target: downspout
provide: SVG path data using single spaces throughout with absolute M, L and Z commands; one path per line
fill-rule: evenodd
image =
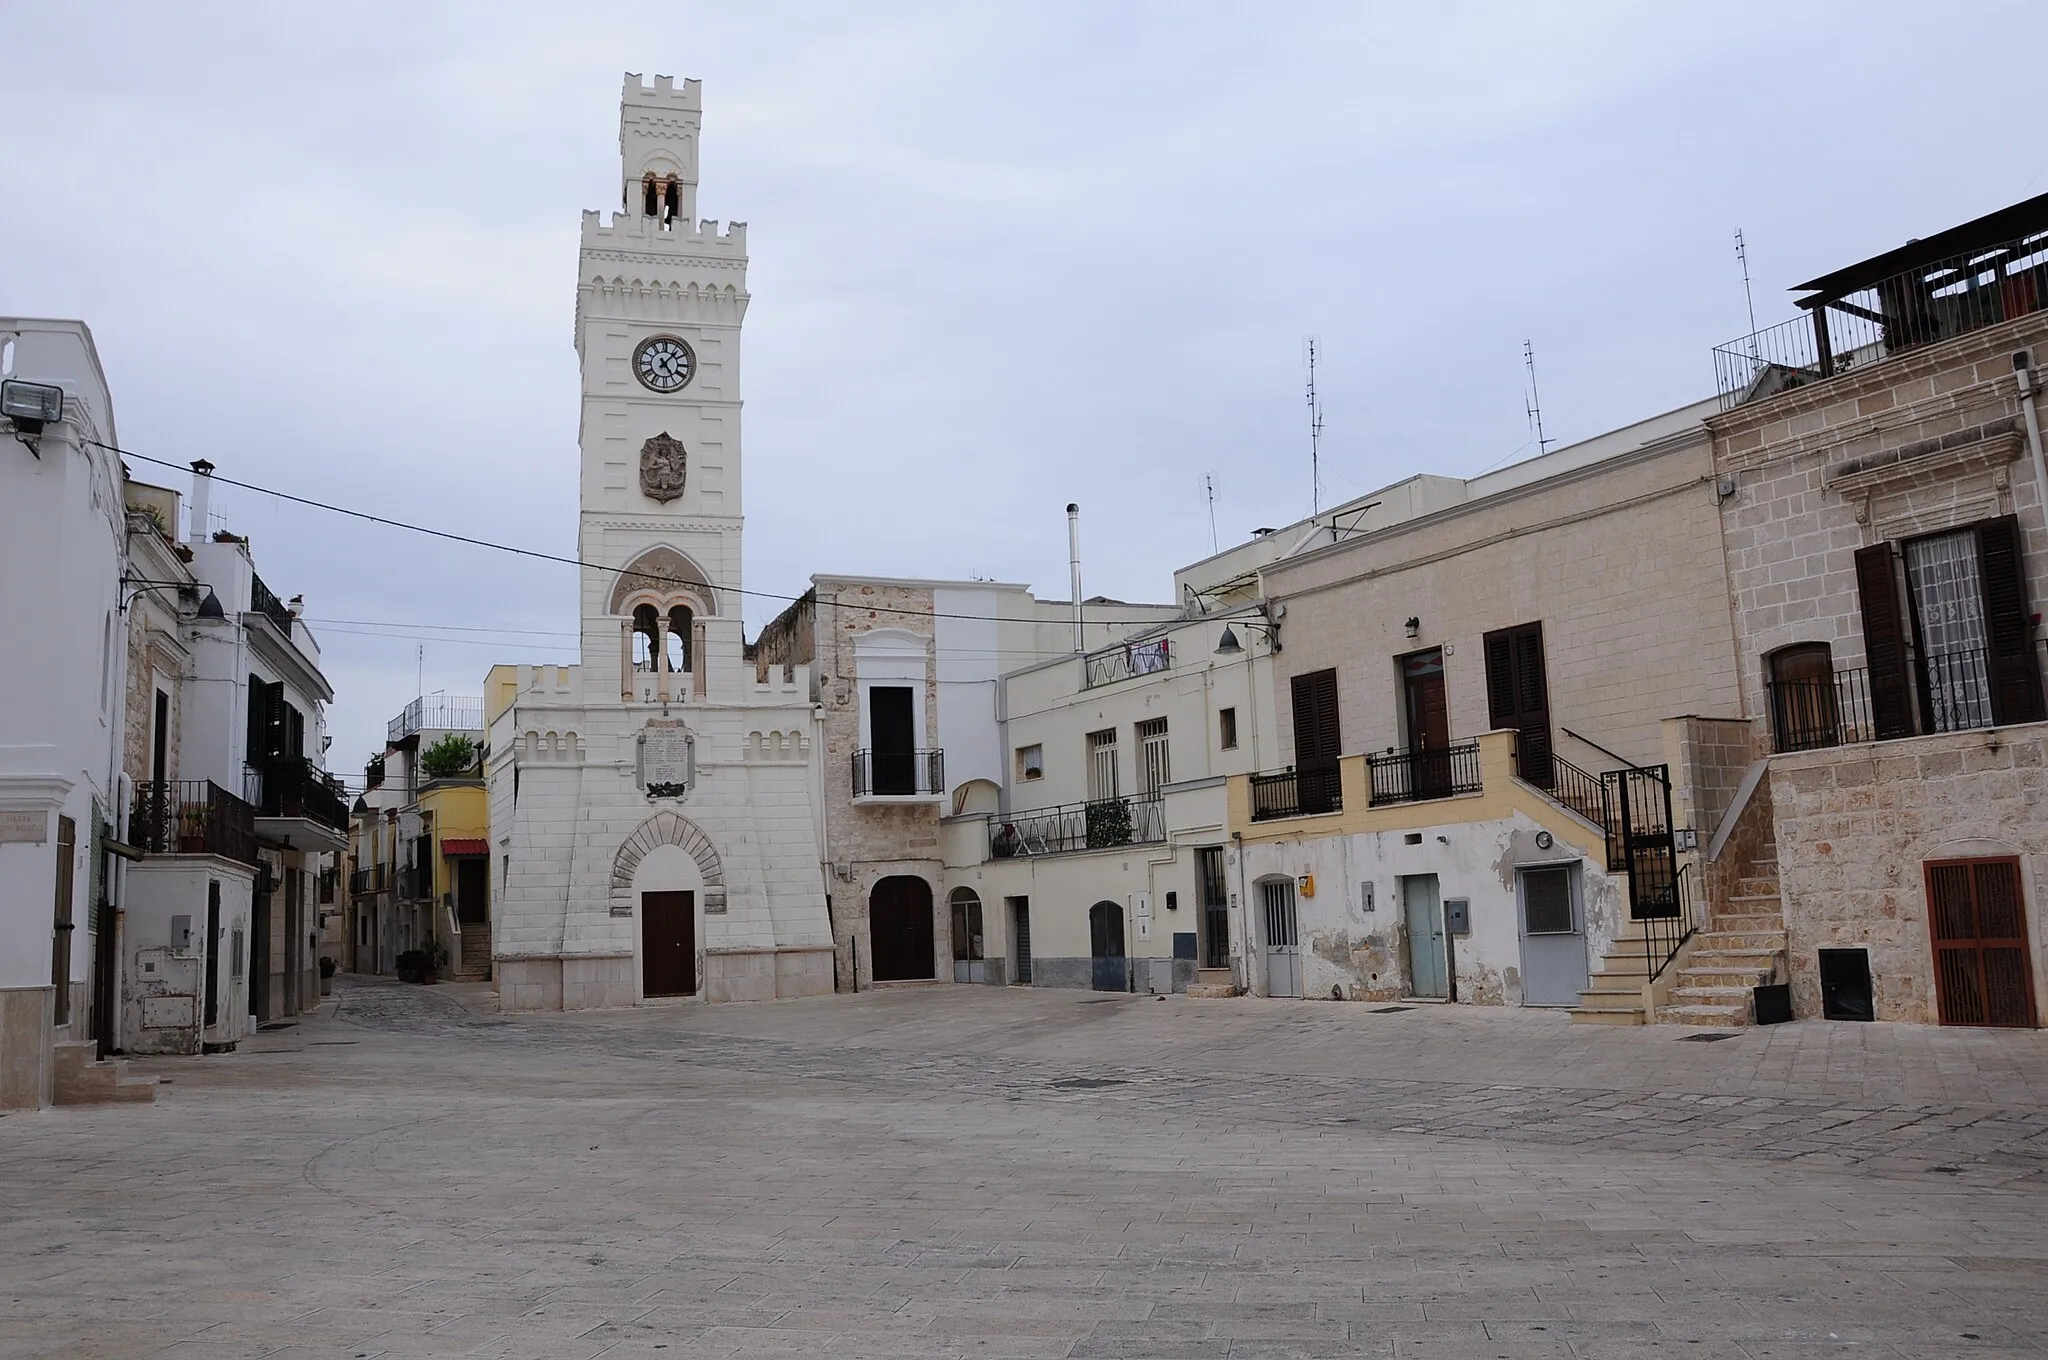
M 2044 459 L 2042 439 L 2030 363 L 2030 351 L 2020 350 L 2012 355 L 2027 432 L 2030 459 L 2035 480 L 2038 504 L 2044 519 L 2044 527 L 2048 527 L 2048 459 Z
M 1237 972 L 1242 964 L 1242 979 L 1234 977 L 1242 994 L 1251 994 L 1249 958 L 1251 945 L 1247 915 L 1245 851 L 1242 831 L 1232 831 L 1231 836 L 1235 847 L 1239 870 L 1240 890 L 1238 897 L 1238 924 L 1241 947 L 1234 956 L 1233 972 Z

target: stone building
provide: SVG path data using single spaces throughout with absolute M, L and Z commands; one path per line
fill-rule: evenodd
M 752 999 L 832 991 L 833 937 L 821 873 L 820 774 L 807 666 L 796 664 L 759 670 L 743 655 L 741 577 L 742 502 L 741 327 L 747 305 L 745 225 L 696 221 L 701 103 L 699 83 L 625 77 L 620 124 L 622 211 L 584 214 L 577 270 L 574 335 L 581 376 L 579 522 L 581 665 L 498 667 L 485 684 L 494 963 L 502 1006 L 516 1010 L 628 1005 L 647 998 Z
M 2041 847 L 2048 828 L 2048 733 L 2041 690 L 2039 608 L 2048 595 L 2048 545 L 2036 369 L 2048 359 L 2048 195 L 1871 258 L 1800 286 L 1803 316 L 1716 350 L 1725 411 L 1710 418 L 1746 723 L 1728 730 L 1709 763 L 1732 792 L 1711 848 L 1724 854 L 1737 923 L 1758 947 L 1785 951 L 1797 1015 L 1996 1025 L 2037 1025 L 2042 982 Z

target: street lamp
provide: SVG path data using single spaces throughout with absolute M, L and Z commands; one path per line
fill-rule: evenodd
M 1232 624 L 1227 624 L 1213 653 L 1219 657 L 1234 658 L 1245 653 Z M 1278 634 L 1280 624 L 1248 618 L 1236 621 L 1246 627 L 1263 630 L 1268 638 L 1271 651 L 1276 652 L 1281 650 Z

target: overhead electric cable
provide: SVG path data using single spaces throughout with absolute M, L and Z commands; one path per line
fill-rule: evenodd
M 207 474 L 213 482 L 248 490 L 306 507 L 455 542 L 537 560 L 622 575 L 628 574 L 661 584 L 699 586 L 706 583 L 632 568 L 630 563 L 618 566 L 601 564 L 428 527 L 312 499 L 227 477 L 216 472 Z M 920 618 L 953 618 L 987 623 L 987 616 L 902 608 L 876 604 L 851 604 L 818 600 L 816 606 Z M 84 441 L 120 456 L 178 470 L 189 465 L 140 454 L 94 439 Z M 728 586 L 712 586 L 716 590 L 789 604 L 805 598 Z M 1159 622 L 1158 614 L 1133 615 L 1118 621 L 1137 624 Z M 1099 622 L 1103 615 L 1093 615 Z

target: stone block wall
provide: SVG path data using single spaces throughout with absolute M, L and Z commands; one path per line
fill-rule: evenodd
M 2040 847 L 2048 838 L 2048 724 L 2032 724 L 1777 756 L 1770 777 L 1790 949 L 1795 1013 L 1804 1019 L 1820 1015 L 1817 951 L 1823 947 L 1869 949 L 1877 1019 L 1932 1023 L 1938 1019 L 1924 865 L 1927 860 L 1984 856 L 2020 856 L 2036 999 L 2043 995 Z

